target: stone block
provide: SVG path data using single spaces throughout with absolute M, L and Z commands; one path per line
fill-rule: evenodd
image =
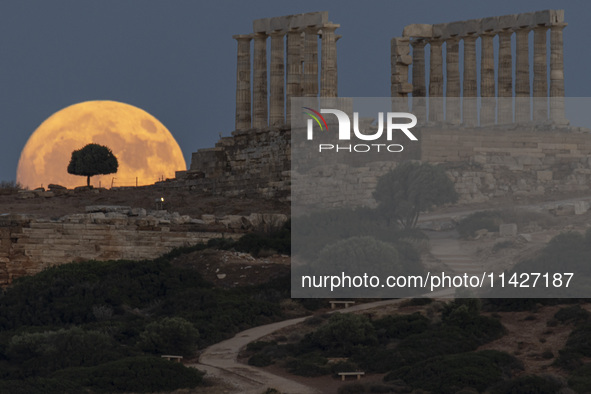
M 499 235 L 502 237 L 513 237 L 517 235 L 517 224 L 513 223 L 509 223 L 511 224 L 501 224 L 499 227 Z
M 213 224 L 217 221 L 216 220 L 215 215 L 207 214 L 203 214 L 201 217 L 201 219 L 206 225 Z
M 551 213 L 556 216 L 567 216 L 574 215 L 575 213 L 575 209 L 574 204 L 565 204 L 563 205 L 557 206 L 556 208 L 552 209 L 550 209 L 550 213 Z
M 102 212 L 92 212 L 94 213 L 90 213 L 89 216 L 91 220 L 104 219 L 105 219 L 105 214 Z
M 24 192 L 23 191 L 19 191 L 19 192 L 17 195 L 17 199 L 31 199 L 36 197 L 36 194 L 33 192 L 28 191 Z
M 551 21 L 553 24 L 560 23 L 564 23 L 564 10 L 550 10 L 551 20 Z
M 408 55 L 401 55 L 396 57 L 396 63 L 399 64 L 408 65 L 412 64 L 412 56 Z
M 581 215 L 585 213 L 589 210 L 589 203 L 586 201 L 578 201 L 574 203 L 574 214 L 577 215 Z
M 499 25 L 499 29 L 512 29 L 516 27 L 517 27 L 517 17 L 516 13 L 511 15 L 498 16 Z
M 481 29 L 483 32 L 492 31 L 498 31 L 500 26 L 499 17 L 487 17 L 481 19 Z
M 432 29 L 433 37 L 449 38 L 449 37 L 447 29 L 447 23 L 442 23 L 438 24 L 434 24 Z
M 520 27 L 532 27 L 534 26 L 535 16 L 534 18 L 534 13 L 521 13 L 517 15 L 517 26 Z
M 147 213 L 147 211 L 143 208 L 132 208 L 129 212 L 128 216 L 146 217 Z
M 553 172 L 551 171 L 546 170 L 544 171 L 538 171 L 536 172 L 538 181 L 543 182 L 545 182 L 552 181 L 553 177 Z
M 552 10 L 544 10 L 542 11 L 538 11 L 534 13 L 534 17 L 533 17 L 535 26 L 536 25 L 549 25 L 552 23 L 552 19 L 553 15 Z
M 290 15 L 278 17 L 259 19 L 253 21 L 253 31 L 256 33 L 264 32 L 269 33 L 273 31 L 287 31 L 291 29 L 302 29 L 308 26 L 321 26 L 329 22 L 328 19 L 328 11 L 321 11 L 323 12 L 318 12 L 299 14 Z
M 406 37 L 425 38 L 429 38 L 433 37 L 433 25 L 429 24 L 412 24 L 404 27 L 403 32 L 403 36 Z
M 86 206 L 85 209 L 85 213 L 101 212 L 105 213 L 112 212 L 124 213 L 126 216 L 128 213 L 131 209 L 132 208 L 128 206 L 106 205 L 94 205 L 92 206 Z

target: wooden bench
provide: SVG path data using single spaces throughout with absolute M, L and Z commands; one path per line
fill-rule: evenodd
M 365 372 L 358 371 L 356 372 L 339 372 L 338 375 L 341 376 L 341 380 L 344 381 L 347 376 L 356 376 L 358 381 L 359 379 L 360 381 L 361 376 L 365 374 Z
M 173 360 L 180 363 L 183 358 L 182 356 L 170 355 L 161 355 L 161 357 L 166 359 L 170 361 Z
M 338 304 L 344 304 L 344 308 L 348 308 L 351 305 L 355 304 L 355 301 L 329 301 L 329 302 L 331 305 L 331 309 L 335 309 L 337 303 Z

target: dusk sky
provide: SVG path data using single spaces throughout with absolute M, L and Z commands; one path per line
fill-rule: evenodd
M 339 96 L 390 96 L 390 38 L 401 35 L 403 26 L 413 23 L 438 23 L 548 9 L 564 9 L 568 26 L 564 31 L 565 92 L 567 96 L 589 97 L 591 53 L 589 49 L 591 3 L 584 1 L 509 0 L 481 1 L 296 1 L 124 1 L 3 1 L 0 5 L 0 129 L 2 140 L 0 147 L 0 180 L 14 180 L 20 153 L 30 135 L 48 117 L 59 110 L 76 103 L 91 100 L 114 100 L 137 106 L 159 119 L 171 132 L 178 142 L 189 166 L 191 153 L 200 148 L 212 147 L 221 134 L 227 137 L 234 128 L 235 106 L 236 44 L 231 35 L 251 33 L 253 19 L 316 11 L 328 11 L 330 20 L 341 25 L 336 33 L 343 36 L 338 45 Z

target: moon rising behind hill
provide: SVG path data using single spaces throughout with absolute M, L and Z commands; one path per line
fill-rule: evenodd
M 43 122 L 30 137 L 21 153 L 17 170 L 17 181 L 24 186 L 31 188 L 46 186 L 52 183 L 68 187 L 72 187 L 85 185 L 85 177 L 68 174 L 67 167 L 73 151 L 81 148 L 90 143 L 95 143 L 109 147 L 117 158 L 119 163 L 119 168 L 116 174 L 91 177 L 91 185 L 110 186 L 112 181 L 114 186 L 134 186 L 137 178 L 138 185 L 152 184 L 161 178 L 174 178 L 175 171 L 186 170 L 186 165 L 181 149 L 172 135 L 163 124 L 150 114 L 131 105 L 113 101 L 87 101 L 67 107 L 55 113 Z

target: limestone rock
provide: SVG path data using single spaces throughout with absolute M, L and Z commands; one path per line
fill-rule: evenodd
M 433 25 L 429 24 L 411 24 L 404 27 L 403 32 L 403 36 L 406 37 L 429 38 L 433 36 Z
M 502 237 L 513 237 L 517 235 L 517 224 L 513 223 L 509 223 L 511 224 L 501 224 L 499 227 L 499 235 Z
M 84 210 L 88 213 L 99 212 L 107 213 L 114 212 L 123 214 L 127 215 L 131 210 L 131 207 L 127 206 L 107 205 L 95 205 L 91 206 L 86 206 Z

